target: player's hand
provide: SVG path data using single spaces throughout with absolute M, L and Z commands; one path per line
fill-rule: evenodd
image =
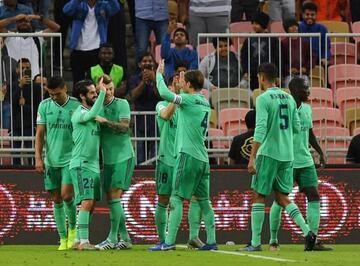
M 179 91 L 184 89 L 186 85 L 185 79 L 184 75 L 185 77 L 185 72 L 183 71 L 181 71 L 179 75 L 179 78 L 177 83 L 176 84 L 176 89 Z
M 99 91 L 103 91 L 106 92 L 106 90 L 105 86 L 103 82 L 103 77 L 102 77 L 99 82 L 98 85 Z
M 95 119 L 95 121 L 99 122 L 101 124 L 108 122 L 109 121 L 105 118 L 100 116 L 96 116 Z
M 250 158 L 248 165 L 248 172 L 251 174 L 256 174 L 256 168 L 254 159 Z
M 320 163 L 320 167 L 319 170 L 323 170 L 325 167 L 326 163 L 326 159 L 324 155 L 320 155 L 320 160 L 319 158 Z
M 44 172 L 44 163 L 42 159 L 36 159 L 35 162 L 35 167 L 36 171 L 40 174 L 43 174 Z
M 161 59 L 159 62 L 157 70 L 158 73 L 164 74 L 164 68 L 165 64 L 164 59 Z

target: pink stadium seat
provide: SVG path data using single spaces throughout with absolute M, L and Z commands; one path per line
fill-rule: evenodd
M 355 128 L 353 132 L 353 136 L 359 135 L 360 133 L 360 127 L 356 128 Z
M 246 130 L 238 128 L 230 128 L 229 130 L 228 128 L 227 135 L 227 136 L 231 136 L 234 137 L 243 133 L 247 131 Z
M 327 88 L 316 87 L 312 87 L 310 90 L 309 104 L 313 107 L 333 107 L 333 94 L 331 90 Z
M 352 32 L 355 33 L 360 33 L 360 21 L 359 21 L 352 23 L 351 28 L 352 28 Z M 355 37 L 354 40 L 355 38 L 356 42 L 359 42 L 360 41 L 360 37 Z
M 353 87 L 360 86 L 360 65 L 352 64 L 340 64 L 336 65 L 333 65 L 329 67 L 328 72 L 328 79 L 331 86 L 331 89 L 335 92 L 336 88 L 349 87 Z
M 205 44 L 201 44 L 197 46 L 197 50 L 200 61 L 201 60 L 207 55 L 215 51 L 215 50 L 212 43 L 203 43 Z
M 230 33 L 253 33 L 254 31 L 252 25 L 253 24 L 249 21 L 242 21 L 240 22 L 235 22 L 230 24 Z M 235 52 L 239 53 L 239 49 L 240 50 L 242 45 L 245 40 L 245 38 L 232 38 L 234 51 Z
M 285 32 L 282 21 L 275 21 L 270 24 L 270 32 L 273 33 L 285 33 Z
M 336 101 L 338 106 L 344 115 L 346 109 L 353 108 L 360 108 L 360 87 L 348 87 L 346 88 L 340 88 L 336 90 Z
M 213 139 L 211 140 L 212 144 L 212 147 L 218 149 L 222 149 L 228 147 L 229 147 L 229 141 L 225 140 L 220 140 Z M 211 137 L 223 137 L 225 136 L 223 131 L 220 129 L 213 128 L 209 128 L 208 131 L 208 136 Z
M 246 108 L 225 108 L 220 111 L 219 118 L 220 124 L 226 136 L 227 134 L 228 136 L 228 130 L 233 129 L 239 129 L 242 131 L 246 130 L 245 118 L 246 114 L 250 109 Z
M 313 128 L 313 133 L 314 131 L 315 136 L 319 137 L 324 138 L 328 136 L 349 136 L 349 129 L 344 127 L 316 127 L 318 128 Z
M 336 64 L 355 64 L 355 56 L 356 58 L 355 51 L 355 44 L 347 42 L 336 42 L 331 44 L 331 51 L 332 57 L 331 55 L 330 63 L 331 65 Z
M 313 124 L 314 128 L 319 127 L 342 127 L 344 123 L 343 122 L 343 118 L 340 110 L 336 108 L 322 107 L 315 107 L 312 109 L 313 117 Z

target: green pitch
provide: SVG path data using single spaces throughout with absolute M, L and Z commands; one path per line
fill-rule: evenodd
M 150 246 L 140 245 L 135 245 L 132 250 L 96 251 L 71 251 L 61 252 L 56 250 L 57 246 L 24 246 L 2 245 L 0 248 L 0 265 L 54 265 L 79 266 L 84 265 L 88 266 L 92 265 L 96 266 L 105 265 L 139 265 L 143 266 L 148 265 L 163 265 L 167 266 L 180 265 L 204 265 L 202 266 L 215 265 L 221 266 L 230 265 L 247 265 L 256 266 L 287 265 L 307 265 L 311 266 L 324 265 L 329 266 L 358 265 L 360 258 L 360 245 L 333 245 L 335 251 L 329 252 L 303 252 L 303 245 L 281 245 L 281 252 L 271 252 L 267 251 L 248 253 L 241 253 L 234 251 L 241 246 L 220 246 L 219 252 L 201 252 L 178 247 L 176 251 L 160 252 L 151 252 L 146 249 Z M 267 249 L 268 245 L 263 245 L 263 249 Z M 248 256 L 238 254 L 248 254 Z

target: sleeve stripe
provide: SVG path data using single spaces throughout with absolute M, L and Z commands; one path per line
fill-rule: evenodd
M 179 105 L 182 103 L 182 97 L 179 95 L 175 95 L 173 102 L 174 104 Z

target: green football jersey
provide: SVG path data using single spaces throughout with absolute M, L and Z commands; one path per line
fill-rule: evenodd
M 167 120 L 162 119 L 160 115 L 162 110 L 167 107 L 170 103 L 166 101 L 159 101 L 156 107 L 157 117 L 157 122 L 160 133 L 160 141 L 158 155 L 159 153 L 159 160 L 169 166 L 175 166 L 175 148 L 174 144 L 176 135 L 177 121 L 177 111 L 176 109 L 171 119 Z
M 300 128 L 300 124 L 295 101 L 291 95 L 275 87 L 276 88 L 271 88 L 256 98 L 256 124 L 254 136 L 254 141 L 262 144 L 261 145 L 256 155 L 262 155 L 270 157 L 279 161 L 294 161 L 293 144 L 293 134 L 299 132 Z
M 175 152 L 177 156 L 180 152 L 185 153 L 203 162 L 209 162 L 207 150 L 205 146 L 205 142 L 207 133 L 211 109 L 208 101 L 202 94 L 188 94 L 184 93 L 177 95 L 169 90 L 166 85 L 161 74 L 157 72 L 157 87 L 162 98 L 169 102 L 172 102 L 180 106 L 178 108 L 177 126 L 175 142 Z
M 100 173 L 99 162 L 100 129 L 99 123 L 95 121 L 95 117 L 99 114 L 102 109 L 105 96 L 105 91 L 100 91 L 99 95 L 95 103 L 90 110 L 83 106 L 79 106 L 75 111 L 71 119 L 73 127 L 73 131 L 72 138 L 74 143 L 74 147 L 72 153 L 72 158 L 70 162 L 70 169 L 78 167 L 87 169 L 92 171 L 96 173 Z
M 76 98 L 68 96 L 67 101 L 62 105 L 61 105 L 49 98 L 44 100 L 39 104 L 37 118 L 37 125 L 45 125 L 45 164 L 50 167 L 63 167 L 69 164 L 73 147 L 72 134 L 72 129 L 71 116 L 75 110 L 80 104 Z
M 129 132 L 123 133 L 119 133 L 110 128 L 105 125 L 101 125 L 101 148 L 102 148 L 104 164 L 110 165 L 122 162 L 134 157 L 134 152 L 130 137 Z M 108 121 L 118 122 L 122 119 L 126 119 L 130 120 L 130 108 L 127 100 L 114 97 L 111 102 L 104 106 L 103 110 L 99 115 L 105 117 Z
M 293 168 L 302 168 L 312 166 L 314 162 L 310 152 L 309 145 L 309 130 L 313 127 L 312 122 L 312 113 L 311 106 L 307 104 L 303 103 L 298 109 L 298 113 L 300 121 L 301 128 L 299 133 L 294 135 L 294 161 Z

